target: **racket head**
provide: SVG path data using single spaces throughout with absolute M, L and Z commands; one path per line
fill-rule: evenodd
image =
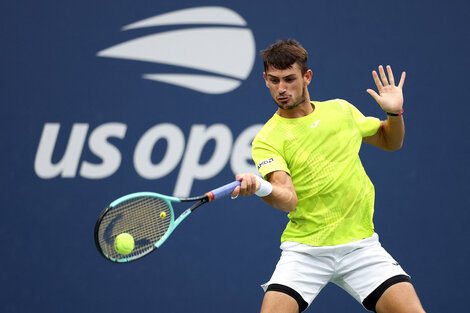
M 160 242 L 166 240 L 165 234 L 171 233 L 174 228 L 175 221 L 173 208 L 171 203 L 182 201 L 178 198 L 172 197 L 150 192 L 140 192 L 127 195 L 114 201 L 106 208 L 101 213 L 95 225 L 94 234 L 95 240 L 95 244 L 99 252 L 109 261 L 120 263 L 129 262 L 140 258 L 151 252 L 158 247 Z M 114 247 L 114 242 L 117 236 L 123 233 L 129 233 L 134 239 L 135 246 L 131 253 L 124 255 L 117 252 Z

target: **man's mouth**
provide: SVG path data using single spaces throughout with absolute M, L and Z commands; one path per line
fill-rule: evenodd
M 280 97 L 276 98 L 279 100 L 277 101 L 284 102 L 288 101 L 288 97 L 286 96 L 284 97 Z

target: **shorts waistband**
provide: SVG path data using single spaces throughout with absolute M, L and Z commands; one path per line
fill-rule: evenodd
M 379 243 L 379 237 L 377 233 L 375 233 L 370 237 L 348 243 L 338 245 L 330 246 L 312 246 L 301 243 L 291 241 L 287 241 L 281 244 L 280 248 L 284 251 L 293 250 L 301 252 L 305 252 L 311 254 L 315 254 L 325 252 L 341 251 L 344 250 L 355 249 L 368 246 Z

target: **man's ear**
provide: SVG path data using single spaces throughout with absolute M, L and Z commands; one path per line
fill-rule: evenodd
M 313 73 L 309 68 L 304 75 L 304 82 L 307 87 L 310 83 L 313 76 Z
M 263 72 L 263 77 L 265 80 L 266 87 L 269 88 L 268 84 L 268 80 L 267 77 L 266 72 Z

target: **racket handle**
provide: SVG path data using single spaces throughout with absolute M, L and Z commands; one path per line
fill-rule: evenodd
M 225 196 L 230 195 L 237 186 L 240 186 L 241 182 L 239 181 L 235 181 L 233 182 L 225 185 L 211 191 L 207 193 L 208 197 L 209 197 L 209 201 L 212 201 L 221 198 Z

